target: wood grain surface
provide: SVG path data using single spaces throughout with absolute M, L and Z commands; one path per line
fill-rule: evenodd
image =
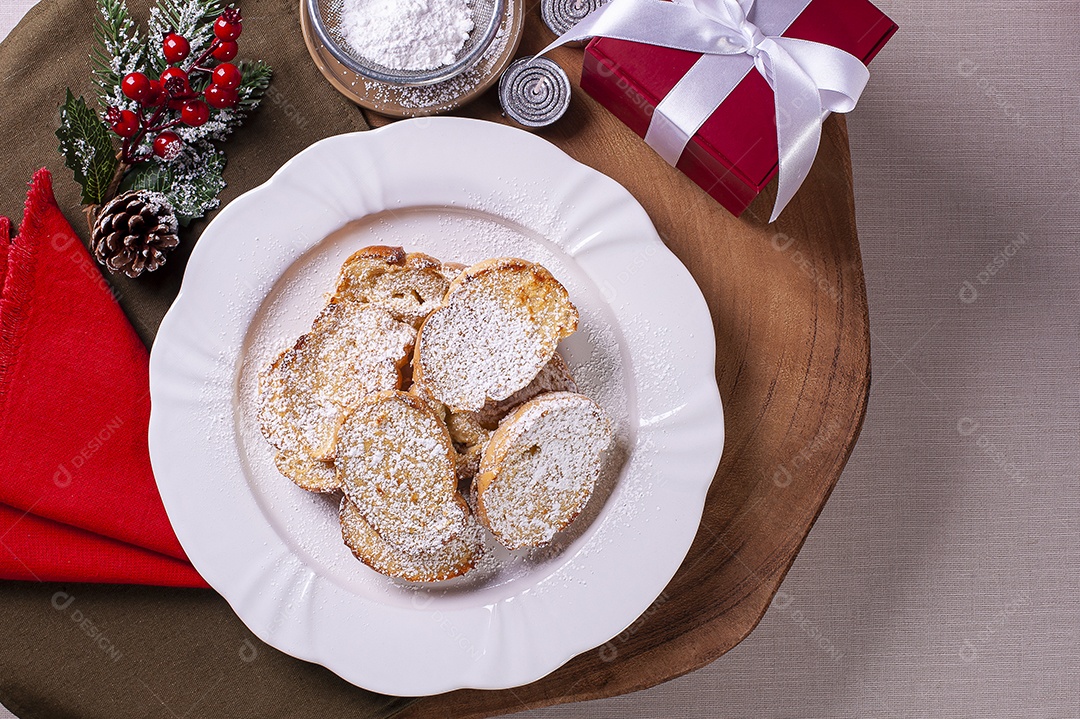
M 487 717 L 555 704 L 611 696 L 646 688 L 706 665 L 738 644 L 759 622 L 842 471 L 862 426 L 870 382 L 868 309 L 856 229 L 846 125 L 840 116 L 826 122 L 821 150 L 810 177 L 778 222 L 768 226 L 772 187 L 739 220 L 730 215 L 687 178 L 664 163 L 645 143 L 578 88 L 581 50 L 561 49 L 551 55 L 568 71 L 576 87 L 568 116 L 540 134 L 576 158 L 621 182 L 647 210 L 665 242 L 693 274 L 708 301 L 717 337 L 717 378 L 725 409 L 727 438 L 724 457 L 709 494 L 701 527 L 684 564 L 656 603 L 631 627 L 603 647 L 580 655 L 541 681 L 508 691 L 459 691 L 423 699 L 407 707 L 400 717 Z M 535 52 L 551 38 L 533 10 L 528 18 L 522 52 Z M 461 114 L 492 120 L 503 120 L 491 92 Z M 371 125 L 388 122 L 369 112 Z

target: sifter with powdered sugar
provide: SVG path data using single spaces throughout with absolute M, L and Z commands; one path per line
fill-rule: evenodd
M 386 61 L 380 64 L 411 65 L 414 69 L 403 71 L 391 67 L 397 81 L 404 73 L 413 77 L 407 82 L 388 82 L 373 78 L 371 68 L 358 73 L 355 58 L 347 65 L 339 59 L 342 49 L 331 41 L 324 42 L 315 29 L 314 12 L 329 6 L 330 0 L 299 0 L 301 29 L 307 49 L 323 77 L 344 96 L 361 107 L 388 117 L 416 117 L 443 113 L 457 109 L 477 98 L 497 82 L 500 75 L 513 60 L 524 30 L 525 0 L 366 0 L 336 0 L 339 16 L 348 6 L 355 13 L 359 3 L 373 2 L 368 8 L 370 14 L 350 26 L 354 33 L 364 29 L 358 43 Z M 446 27 L 453 31 L 462 19 L 462 10 L 458 2 L 466 2 L 471 7 L 467 18 L 473 25 L 469 38 L 453 56 L 459 57 L 465 47 L 488 26 L 478 26 L 473 13 L 483 1 L 495 8 L 500 20 L 486 49 L 458 71 L 451 62 L 432 69 L 416 68 L 437 63 L 449 47 L 453 48 L 453 38 L 427 25 L 433 41 L 421 53 L 414 52 L 416 43 L 422 40 L 423 32 L 411 36 L 377 31 L 401 22 L 402 16 L 393 13 L 407 13 L 414 4 L 417 11 L 437 5 L 441 8 L 436 15 L 444 21 L 449 17 Z M 425 75 L 442 76 L 457 72 L 443 80 L 419 77 Z
M 361 78 L 394 86 L 426 86 L 445 82 L 475 67 L 495 40 L 506 14 L 508 0 L 304 0 L 311 33 L 336 62 Z

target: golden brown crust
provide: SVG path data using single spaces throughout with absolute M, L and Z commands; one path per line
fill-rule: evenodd
M 401 247 L 371 246 L 357 251 L 346 260 L 339 273 L 333 297 L 335 301 L 368 302 L 385 308 L 398 320 L 417 327 L 430 312 L 441 303 L 449 283 L 441 261 L 422 253 L 406 253 Z
M 362 512 L 347 497 L 343 497 L 340 508 L 340 517 L 343 541 L 358 559 L 376 571 L 385 575 L 415 582 L 430 582 L 446 580 L 463 574 L 473 567 L 482 550 L 482 545 L 475 520 L 470 518 L 466 529 L 439 548 L 431 552 L 414 555 L 404 551 L 382 538 L 366 520 Z
M 441 272 L 448 282 L 451 282 L 457 278 L 467 267 L 466 265 L 456 262 L 444 262 L 442 265 Z
M 305 454 L 298 452 L 278 452 L 275 456 L 275 465 L 279 472 L 303 489 L 318 493 L 326 493 L 336 491 L 340 488 L 333 462 L 312 459 Z

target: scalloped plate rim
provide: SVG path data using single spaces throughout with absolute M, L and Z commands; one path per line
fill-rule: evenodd
M 688 272 L 660 240 L 643 209 L 623 187 L 606 176 L 575 161 L 553 145 L 529 133 L 494 123 L 456 118 L 429 118 L 398 122 L 376 130 L 335 136 L 319 141 L 286 162 L 269 180 L 233 201 L 215 217 L 192 252 L 179 295 L 163 321 L 151 354 L 151 414 L 149 436 L 151 457 L 166 510 L 191 561 L 225 599 L 243 622 L 262 640 L 293 656 L 322 664 L 352 683 L 377 692 L 411 696 L 428 695 L 462 688 L 503 689 L 535 681 L 584 651 L 600 646 L 623 631 L 659 596 L 687 554 L 701 519 L 705 498 L 719 463 L 723 445 L 723 411 L 715 378 L 715 337 L 704 298 Z M 691 448 L 696 471 L 670 491 L 682 491 L 679 527 L 669 526 L 666 533 L 643 521 L 634 529 L 647 532 L 664 546 L 663 566 L 646 567 L 628 588 L 634 590 L 632 603 L 618 593 L 628 586 L 611 586 L 601 593 L 608 603 L 595 615 L 600 627 L 595 631 L 574 635 L 560 634 L 557 627 L 545 626 L 543 656 L 526 663 L 487 661 L 485 674 L 472 675 L 450 656 L 439 676 L 389 676 L 392 672 L 376 666 L 359 672 L 344 662 L 342 652 L 317 641 L 316 632 L 284 634 L 275 614 L 258 603 L 276 598 L 250 593 L 258 572 L 277 572 L 285 585 L 297 584 L 303 600 L 327 590 L 318 576 L 283 545 L 267 550 L 256 568 L 227 566 L 222 554 L 206 552 L 207 533 L 198 527 L 191 503 L 199 504 L 187 487 L 192 478 L 177 464 L 193 449 L 172 432 L 185 419 L 196 422 L 199 408 L 176 400 L 177 393 L 187 397 L 229 374 L 198 351 L 183 334 L 210 275 L 220 266 L 210 264 L 214 252 L 238 251 L 244 240 L 230 237 L 231 248 L 224 245 L 221 233 L 238 218 L 273 199 L 276 192 L 289 190 L 289 178 L 303 171 L 305 162 L 338 146 L 371 149 L 406 141 L 431 142 L 433 129 L 480 152 L 509 147 L 543 160 L 543 168 L 508 168 L 507 172 L 531 173 L 541 182 L 572 174 L 585 185 L 581 195 L 611 202 L 603 211 L 623 213 L 616 221 L 636 224 L 645 247 L 659 245 L 655 265 L 674 273 L 672 289 L 690 304 L 676 309 L 695 327 L 691 337 L 679 338 L 694 348 L 679 347 L 679 356 L 693 355 L 691 379 L 704 382 L 704 387 L 695 385 L 685 403 L 672 410 L 675 422 L 683 421 L 677 410 L 687 406 L 702 413 L 692 427 L 676 427 L 676 438 L 706 440 Z M 391 621 L 413 621 L 365 600 L 358 603 L 376 615 L 382 610 Z M 207 377 L 177 359 L 208 360 Z M 590 205 L 562 208 L 560 212 L 583 214 Z M 384 663 L 400 669 L 405 658 L 399 657 Z M 561 608 L 557 596 L 543 612 Z M 448 158 L 461 148 L 447 148 Z M 482 654 L 497 650 L 489 643 Z M 321 239 L 304 239 L 311 247 Z M 400 199 L 386 206 L 403 207 Z M 671 424 L 669 416 L 654 421 Z M 276 599 L 295 598 L 295 592 Z

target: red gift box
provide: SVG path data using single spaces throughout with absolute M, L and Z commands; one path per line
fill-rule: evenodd
M 769 85 L 757 70 L 751 70 L 690 140 L 677 163 L 677 167 L 737 217 L 776 175 L 779 167 L 774 95 Z M 591 41 L 585 50 L 581 87 L 640 136 L 645 137 L 655 107 L 702 56 L 696 53 L 599 36 Z M 782 36 L 828 44 L 850 53 L 868 64 L 899 27 L 867 0 L 812 0 Z

